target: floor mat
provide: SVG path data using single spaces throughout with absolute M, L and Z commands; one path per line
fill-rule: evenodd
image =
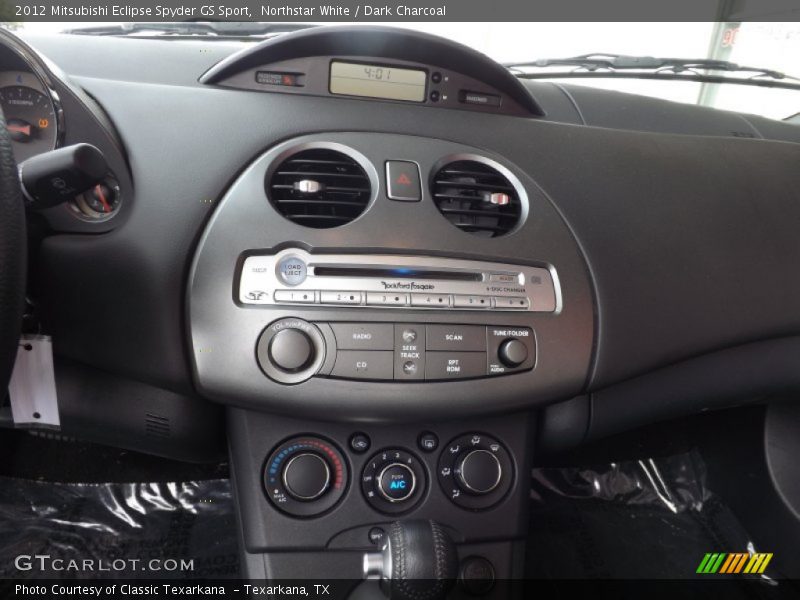
M 577 579 L 594 578 L 631 580 L 644 579 L 666 580 L 716 578 L 746 578 L 750 580 L 741 597 L 754 597 L 752 579 L 761 580 L 766 591 L 776 588 L 780 574 L 768 563 L 763 573 L 745 574 L 746 563 L 739 573 L 722 574 L 727 555 L 733 553 L 752 554 L 767 550 L 757 548 L 736 517 L 720 498 L 707 488 L 705 466 L 699 452 L 689 452 L 664 458 L 618 462 L 587 468 L 543 468 L 534 470 L 531 498 L 531 519 L 527 559 L 527 575 L 534 578 L 553 579 Z M 703 573 L 706 554 L 724 554 L 715 572 Z
M 233 578 L 239 575 L 236 526 L 230 483 L 227 479 L 180 482 L 79 484 L 46 482 L 0 477 L 0 578 L 152 578 L 188 579 L 193 578 Z

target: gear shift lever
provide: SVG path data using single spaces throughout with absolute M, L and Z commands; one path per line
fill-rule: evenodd
M 380 587 L 390 600 L 442 600 L 454 583 L 457 575 L 458 567 L 457 551 L 454 542 L 442 527 L 434 521 L 413 520 L 394 522 L 389 529 L 386 542 L 381 551 L 364 554 L 364 575 L 369 579 L 380 579 Z

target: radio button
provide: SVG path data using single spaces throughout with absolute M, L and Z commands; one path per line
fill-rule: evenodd
M 391 380 L 393 376 L 394 353 L 390 351 L 369 351 L 360 350 L 356 351 L 337 351 L 336 360 L 330 376 L 339 378 L 354 379 Z
M 320 302 L 324 304 L 361 305 L 362 297 L 362 292 L 334 291 L 322 291 L 320 294 Z
M 450 308 L 450 295 L 430 294 L 411 294 L 411 306 L 435 308 Z
M 430 351 L 444 351 L 449 350 L 486 352 L 486 327 L 463 325 L 428 325 L 426 329 L 426 349 Z
M 486 375 L 487 365 L 486 352 L 442 352 L 433 351 L 427 352 L 425 380 L 456 379 L 482 377 Z
M 399 324 L 395 325 L 394 342 L 394 379 L 399 380 L 422 380 L 425 376 L 425 350 L 426 328 L 421 324 Z
M 408 304 L 408 294 L 404 293 L 393 293 L 371 292 L 366 293 L 366 304 L 373 306 L 404 306 Z
M 300 303 L 315 303 L 316 299 L 316 292 L 308 290 L 276 290 L 274 293 L 274 298 L 275 302 Z
M 453 295 L 453 308 L 490 308 L 493 306 L 492 297 L 476 295 Z
M 337 348 L 341 350 L 394 350 L 394 325 L 377 323 L 330 323 L 336 338 Z
M 526 310 L 530 308 L 530 300 L 526 297 L 494 297 L 495 308 L 503 309 Z

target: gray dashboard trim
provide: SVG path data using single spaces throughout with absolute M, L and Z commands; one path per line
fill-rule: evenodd
M 208 397 L 228 404 L 331 419 L 406 420 L 427 416 L 439 419 L 455 411 L 461 416 L 518 409 L 577 393 L 586 381 L 593 340 L 593 311 L 585 264 L 569 231 L 539 187 L 512 163 L 494 154 L 460 144 L 422 137 L 352 132 L 319 134 L 285 142 L 264 156 L 274 156 L 280 147 L 326 140 L 352 147 L 378 165 L 391 158 L 413 158 L 429 173 L 444 156 L 482 155 L 505 167 L 525 189 L 531 206 L 529 219 L 516 232 L 501 238 L 477 238 L 457 229 L 439 214 L 425 185 L 421 203 L 392 202 L 382 194 L 359 219 L 341 227 L 322 230 L 301 227 L 282 218 L 266 200 L 263 183 L 264 159 L 260 157 L 236 182 L 218 206 L 199 243 L 187 288 L 188 324 L 196 385 Z M 316 306 L 261 306 L 256 310 L 239 306 L 232 294 L 243 255 L 274 252 L 295 247 L 311 253 L 346 252 L 355 255 L 402 251 L 402 255 L 473 259 L 480 249 L 481 260 L 556 268 L 563 301 L 559 313 L 472 311 L 392 311 L 362 306 L 355 318 L 351 309 Z M 424 322 L 433 319 L 437 322 L 533 327 L 537 341 L 537 362 L 534 371 L 469 382 L 403 383 L 311 379 L 290 387 L 270 382 L 259 370 L 252 352 L 257 337 L 267 324 L 288 315 L 311 321 Z

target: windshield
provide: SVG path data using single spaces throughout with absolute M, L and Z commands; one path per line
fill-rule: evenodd
M 419 30 L 446 37 L 481 51 L 501 63 L 529 62 L 536 59 L 573 57 L 586 54 L 608 53 L 638 56 L 671 57 L 696 59 L 707 58 L 729 61 L 748 66 L 774 70 L 800 78 L 800 23 L 715 23 L 711 22 L 667 23 L 435 23 L 384 23 L 389 25 Z M 667 80 L 637 79 L 632 74 L 630 78 L 557 79 L 563 83 L 623 91 L 671 100 L 760 115 L 776 119 L 787 119 L 800 112 L 800 91 L 739 85 Z M 68 27 L 72 30 L 120 23 L 27 23 L 19 25 L 23 32 L 59 32 Z M 575 67 L 560 67 L 559 72 L 570 71 Z M 279 31 L 282 24 L 275 24 Z

